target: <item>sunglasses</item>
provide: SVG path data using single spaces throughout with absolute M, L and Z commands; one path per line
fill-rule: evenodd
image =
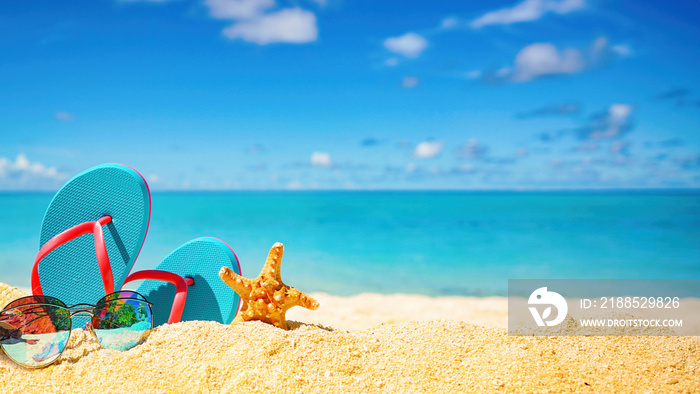
M 58 299 L 50 296 L 29 296 L 18 299 L 7 305 L 0 313 L 0 349 L 11 359 L 18 364 L 30 368 L 44 367 L 58 360 L 65 348 L 70 336 L 74 316 L 90 316 L 89 329 L 103 348 L 122 351 L 130 349 L 144 341 L 152 327 L 152 317 L 151 304 L 141 294 L 130 291 L 119 291 L 107 295 L 99 300 L 95 305 L 85 304 L 67 305 Z

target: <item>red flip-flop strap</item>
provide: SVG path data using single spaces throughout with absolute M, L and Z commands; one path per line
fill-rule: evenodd
M 111 216 L 104 216 L 98 220 L 85 222 L 72 227 L 58 234 L 45 243 L 40 249 L 35 260 L 31 275 L 32 294 L 37 295 L 43 295 L 43 291 L 40 282 L 38 268 L 39 262 L 51 252 L 60 246 L 68 242 L 88 233 L 93 233 L 95 242 L 95 250 L 97 259 L 105 290 L 105 294 L 109 294 L 114 292 L 114 285 L 113 276 L 104 238 L 102 226 L 110 222 Z
M 174 297 L 170 315 L 168 320 L 168 324 L 180 322 L 186 301 L 188 284 L 192 284 L 193 280 L 189 278 L 186 279 L 174 273 L 158 270 L 144 270 L 133 273 L 126 278 L 125 283 L 137 280 L 144 280 L 148 279 L 164 281 L 176 285 L 176 293 Z

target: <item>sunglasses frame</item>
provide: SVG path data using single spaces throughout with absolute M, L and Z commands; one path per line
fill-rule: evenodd
M 83 303 L 68 305 L 56 297 L 41 295 L 31 295 L 14 300 L 7 305 L 10 305 L 20 300 L 37 297 L 49 298 L 58 301 L 61 305 L 42 302 L 34 302 L 12 306 L 8 308 L 7 306 L 0 311 L 0 322 L 3 313 L 15 309 L 22 307 L 35 306 L 50 306 L 65 309 L 69 311 L 70 327 L 68 330 L 68 336 L 65 341 L 67 345 L 73 329 L 73 323 L 72 318 L 76 316 L 86 316 L 91 318 L 87 325 L 92 334 L 99 343 L 99 338 L 95 332 L 92 324 L 92 320 L 95 316 L 94 311 L 101 302 L 112 295 L 123 293 L 130 293 L 138 296 L 141 298 L 125 297 L 116 298 L 105 302 L 104 305 L 113 301 L 124 300 L 134 300 L 145 303 L 148 309 L 150 318 L 150 328 L 145 332 L 148 333 L 153 329 L 152 308 L 153 304 L 147 300 L 143 295 L 135 291 L 127 290 L 120 290 L 106 295 L 98 300 L 94 305 Z M 56 359 L 49 363 L 44 365 L 36 366 L 27 365 L 16 361 L 6 352 L 0 341 L 0 350 L 4 354 L 11 360 L 22 367 L 30 369 L 37 369 L 46 367 L 55 363 L 60 359 L 65 349 L 62 350 Z M 19 331 L 18 327 L 15 331 Z

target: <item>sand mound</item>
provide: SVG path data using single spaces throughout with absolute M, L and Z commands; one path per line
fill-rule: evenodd
M 434 392 L 497 391 L 512 392 L 697 392 L 700 387 L 700 343 L 697 338 L 685 337 L 509 337 L 504 329 L 490 328 L 452 321 L 429 321 L 382 325 L 354 333 L 301 324 L 291 331 L 284 331 L 259 322 L 247 322 L 229 326 L 211 322 L 189 322 L 162 326 L 155 330 L 144 344 L 125 352 L 102 350 L 89 334 L 75 329 L 68 349 L 59 363 L 44 369 L 27 370 L 15 365 L 4 356 L 0 356 L 0 384 L 4 392 L 178 392 Z

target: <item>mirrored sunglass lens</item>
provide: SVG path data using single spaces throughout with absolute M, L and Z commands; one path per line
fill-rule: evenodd
M 123 293 L 118 297 L 107 296 L 97 304 L 93 312 L 92 327 L 102 347 L 108 349 L 124 351 L 136 346 L 144 340 L 152 327 L 152 319 L 150 306 L 136 293 Z
M 70 335 L 71 325 L 70 312 L 62 305 L 56 305 L 48 296 L 46 299 L 36 300 L 24 300 L 18 307 L 4 310 L 0 315 L 0 342 L 5 352 L 13 361 L 28 367 L 41 367 L 52 363 L 59 358 L 67 343 Z M 29 303 L 32 301 L 45 302 L 39 305 Z

